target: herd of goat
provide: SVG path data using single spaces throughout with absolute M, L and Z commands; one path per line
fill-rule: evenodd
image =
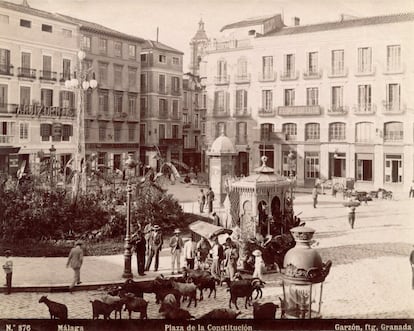
M 127 311 L 130 319 L 132 312 L 140 312 L 140 319 L 147 319 L 148 302 L 144 298 L 145 293 L 155 293 L 156 304 L 160 304 L 159 312 L 163 314 L 166 319 L 186 320 L 195 319 L 189 311 L 180 307 L 182 302 L 188 299 L 187 308 L 193 303 L 196 308 L 197 302 L 203 300 L 203 290 L 210 290 L 208 298 L 213 294 L 216 299 L 216 286 L 226 283 L 229 294 L 229 308 L 217 308 L 203 315 L 198 319 L 235 319 L 242 313 L 232 309 L 232 303 L 238 311 L 237 298 L 244 298 L 245 309 L 253 305 L 253 319 L 275 319 L 277 310 L 280 306 L 280 318 L 285 318 L 285 302 L 279 297 L 280 305 L 269 302 L 260 304 L 252 299 L 255 294 L 255 299 L 262 298 L 262 289 L 265 283 L 257 278 L 242 278 L 238 273 L 236 279 L 231 282 L 229 278 L 217 279 L 207 270 L 188 270 L 183 267 L 183 276 L 167 278 L 161 275 L 152 281 L 142 282 L 136 282 L 130 279 L 120 286 L 110 290 L 98 300 L 90 301 L 92 305 L 92 319 L 98 319 L 102 315 L 104 319 L 109 319 L 114 311 L 114 318 L 122 319 L 122 311 Z M 45 303 L 49 310 L 51 319 L 60 319 L 64 320 L 68 318 L 68 310 L 66 305 L 49 300 L 46 296 L 42 296 L 38 303 Z M 196 298 L 199 291 L 199 299 Z

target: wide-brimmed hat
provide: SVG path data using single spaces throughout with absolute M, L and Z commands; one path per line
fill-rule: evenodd
M 83 241 L 81 240 L 77 240 L 75 243 L 75 245 L 83 245 Z
M 160 226 L 158 225 L 154 225 L 152 228 L 152 230 L 156 231 L 160 230 Z
M 178 234 L 181 233 L 180 228 L 179 230 L 178 228 L 174 230 L 174 234 Z
M 253 251 L 252 255 L 257 256 L 261 256 L 262 254 L 263 253 L 259 250 L 254 250 L 256 251 Z
M 6 249 L 4 252 L 5 255 L 9 254 L 10 255 L 11 254 L 11 250 L 10 249 Z

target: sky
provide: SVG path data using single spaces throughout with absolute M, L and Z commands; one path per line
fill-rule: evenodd
M 158 40 L 185 53 L 184 58 L 184 73 L 188 68 L 189 42 L 196 32 L 201 17 L 205 23 L 205 29 L 209 38 L 220 37 L 219 31 L 224 25 L 232 23 L 248 18 L 282 13 L 286 25 L 291 25 L 291 21 L 294 16 L 300 17 L 300 25 L 339 20 L 340 14 L 346 14 L 361 17 L 407 12 L 414 12 L 414 0 L 28 0 L 30 6 L 39 9 L 64 14 L 97 23 L 122 32 L 142 38 L 156 40 L 158 26 L 159 30 Z M 8 0 L 14 2 L 21 3 L 21 0 Z

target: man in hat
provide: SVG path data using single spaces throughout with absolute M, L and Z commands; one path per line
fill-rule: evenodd
M 6 275 L 6 282 L 7 290 L 5 294 L 8 295 L 11 293 L 12 282 L 13 262 L 11 259 L 11 250 L 8 249 L 4 252 L 6 259 L 3 265 L 3 269 Z
M 177 265 L 177 269 L 178 273 L 181 273 L 180 269 L 180 265 L 181 253 L 183 246 L 184 246 L 182 238 L 180 236 L 181 231 L 179 229 L 175 229 L 173 238 L 171 237 L 169 245 L 171 249 L 171 254 L 172 258 L 171 262 L 172 274 L 175 274 L 174 269 L 175 265 Z
M 152 262 L 153 257 L 155 256 L 155 260 L 154 271 L 158 271 L 159 263 L 159 252 L 161 251 L 163 243 L 163 239 L 161 231 L 160 232 L 161 228 L 157 225 L 154 225 L 152 233 L 149 239 L 149 254 L 146 265 L 145 270 L 148 271 Z
M 68 269 L 69 265 L 74 271 L 74 278 L 72 283 L 69 288 L 72 290 L 75 285 L 76 284 L 77 285 L 81 284 L 80 277 L 80 271 L 83 261 L 83 251 L 81 246 L 83 244 L 81 240 L 77 240 L 75 243 L 75 247 L 72 248 L 69 254 L 66 266 Z
M 263 271 L 263 270 L 265 267 L 264 262 L 262 256 L 262 252 L 259 250 L 255 250 L 252 254 L 255 258 L 254 270 L 252 278 L 259 278 L 261 281 L 263 277 L 262 275 Z
M 224 252 L 225 257 L 224 264 L 226 272 L 231 281 L 235 280 L 234 279 L 234 276 L 237 271 L 237 264 L 239 256 L 238 251 L 236 244 L 232 241 L 230 237 L 228 237 L 225 244 L 226 248 Z
M 189 240 L 185 242 L 184 247 L 184 257 L 186 261 L 187 267 L 187 268 L 192 269 L 194 269 L 194 264 L 196 253 L 196 244 L 194 240 L 193 242 L 193 236 L 190 236 Z
M 410 262 L 412 270 L 412 289 L 414 289 L 414 249 L 411 251 L 410 258 Z M 414 245 L 412 246 L 414 247 Z
M 223 246 L 219 243 L 218 238 L 218 236 L 213 236 L 211 239 L 214 241 L 213 245 L 210 251 L 210 252 L 212 259 L 211 269 L 211 273 L 215 278 L 220 279 L 221 279 L 221 268 L 220 268 L 222 260 L 224 259 L 224 251 Z
M 137 270 L 138 274 L 142 276 L 146 274 L 144 273 L 145 267 L 145 263 L 146 245 L 146 241 L 143 234 L 142 233 L 140 224 L 138 224 L 138 227 L 135 233 L 133 234 L 131 242 L 134 248 L 136 254 L 137 262 Z
M 144 233 L 143 233 L 145 238 L 146 244 L 146 256 L 148 257 L 150 250 L 149 244 L 153 229 L 153 225 L 150 219 L 146 224 L 144 228 Z

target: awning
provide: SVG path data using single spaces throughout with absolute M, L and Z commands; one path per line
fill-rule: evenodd
M 20 147 L 14 147 L 0 146 L 0 155 L 6 155 L 18 153 L 20 149 Z

